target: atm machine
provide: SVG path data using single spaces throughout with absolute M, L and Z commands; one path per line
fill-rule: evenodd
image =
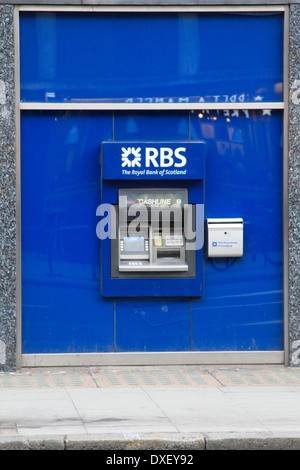
M 117 268 L 118 272 L 170 273 L 189 272 L 189 267 L 186 252 L 186 240 L 184 230 L 184 218 L 183 209 L 187 202 L 187 189 L 171 189 L 161 188 L 140 189 L 119 189 L 119 204 L 118 243 L 116 248 L 118 253 L 118 263 Z M 138 213 L 138 219 L 135 218 Z
M 203 295 L 203 247 L 204 225 L 204 162 L 205 144 L 201 142 L 103 142 L 101 152 L 101 202 L 107 209 L 110 222 L 110 229 L 101 241 L 101 292 L 104 297 L 116 297 L 199 296 Z
M 202 297 L 204 292 L 204 235 L 205 229 L 204 208 L 205 156 L 205 143 L 198 142 L 103 142 L 101 153 L 101 205 L 106 208 L 107 230 L 101 238 L 101 292 L 104 297 Z M 209 231 L 209 242 L 212 246 L 206 256 L 241 256 L 241 232 L 242 222 L 238 220 L 226 220 L 210 219 L 206 227 Z

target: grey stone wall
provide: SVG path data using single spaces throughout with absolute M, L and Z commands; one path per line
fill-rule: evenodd
M 16 200 L 15 179 L 16 175 L 15 164 L 15 110 L 14 87 L 14 40 L 13 7 L 9 5 L 0 5 L 0 124 L 0 370 L 8 370 L 14 368 L 16 364 L 16 209 Z
M 300 5 L 291 5 L 290 10 L 290 25 L 289 80 L 290 93 L 289 106 L 289 330 L 290 352 L 290 364 L 300 366 L 300 144 L 300 32 L 299 28 L 300 20 Z

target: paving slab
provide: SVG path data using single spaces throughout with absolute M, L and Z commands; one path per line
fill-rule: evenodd
M 250 367 L 151 367 L 75 368 L 71 370 L 48 370 L 38 369 L 24 370 L 12 373 L 0 373 L 0 449 L 42 449 L 46 448 L 73 449 L 139 450 L 154 449 L 208 450 L 235 449 L 300 449 L 300 370 L 274 366 Z

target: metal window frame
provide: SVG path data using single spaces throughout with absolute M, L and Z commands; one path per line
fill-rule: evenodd
M 289 5 L 252 5 L 201 6 L 181 5 L 177 6 L 135 5 L 88 6 L 46 5 L 19 5 L 14 7 L 15 55 L 15 108 L 16 130 L 16 284 L 17 313 L 16 318 L 16 364 L 18 369 L 23 367 L 101 365 L 193 364 L 261 364 L 265 363 L 289 365 L 288 282 L 288 241 L 289 237 L 288 202 L 288 104 L 289 86 L 288 82 L 289 48 Z M 167 110 L 248 110 L 281 109 L 283 113 L 283 264 L 283 327 L 284 351 L 253 351 L 249 352 L 235 351 L 202 352 L 202 351 L 143 353 L 87 353 L 65 354 L 22 354 L 22 285 L 21 246 L 21 171 L 20 132 L 21 111 L 27 110 Z M 282 12 L 284 16 L 284 35 L 283 40 L 284 60 L 283 64 L 284 84 L 284 97 L 282 102 L 264 103 L 260 102 L 238 103 L 76 103 L 21 103 L 20 98 L 20 59 L 19 36 L 19 19 L 20 13 L 25 11 L 44 12 L 75 12 L 79 13 L 110 12 L 136 12 L 145 13 L 149 12 L 162 13 L 178 12 L 185 13 L 243 13 Z

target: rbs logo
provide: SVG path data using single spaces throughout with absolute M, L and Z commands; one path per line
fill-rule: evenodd
M 176 148 L 173 154 L 172 148 L 164 147 L 159 148 L 159 152 L 157 148 L 146 147 L 145 152 L 145 166 L 149 168 L 152 164 L 155 167 L 169 167 L 174 165 L 176 167 L 182 167 L 186 165 L 186 158 L 183 154 L 187 149 L 183 147 Z
M 186 148 L 184 147 L 179 147 L 174 150 L 168 147 L 161 147 L 158 149 L 154 147 L 145 147 L 144 160 L 144 166 L 148 168 L 150 167 L 161 168 L 169 167 L 173 166 L 178 167 L 184 167 L 187 161 L 185 156 Z M 141 167 L 141 148 L 128 147 L 127 149 L 122 146 L 122 167 L 126 166 L 131 167 L 136 166 Z

